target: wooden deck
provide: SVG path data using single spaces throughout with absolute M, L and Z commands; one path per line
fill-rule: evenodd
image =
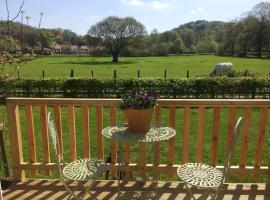
M 27 181 L 18 183 L 14 183 L 5 190 L 3 194 L 5 200 L 61 200 L 68 199 L 68 194 L 65 189 L 62 183 L 58 180 L 27 180 Z M 218 199 L 223 200 L 270 200 L 270 187 L 265 184 L 226 184 L 224 189 L 221 193 Z M 191 199 L 190 197 L 183 188 L 183 184 L 179 182 L 159 182 L 158 199 L 167 200 L 171 200 L 180 199 L 187 200 Z M 96 195 L 98 199 L 107 200 L 116 199 L 117 195 L 117 181 L 105 181 L 96 181 L 91 189 L 92 193 Z M 126 185 L 129 187 L 128 191 L 137 190 L 139 186 L 133 182 Z M 145 191 L 151 190 L 152 184 L 147 184 L 143 187 Z M 200 190 L 195 191 L 198 197 L 203 191 Z M 147 200 L 148 198 L 143 197 L 135 199 L 140 199 Z M 136 198 L 125 198 L 131 200 Z

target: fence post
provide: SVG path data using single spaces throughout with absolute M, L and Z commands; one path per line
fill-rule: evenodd
M 10 103 L 7 103 L 7 108 L 8 122 L 9 132 L 12 157 L 13 165 L 13 179 L 16 181 L 24 181 L 25 179 L 25 171 L 21 168 L 21 163 L 23 163 L 23 152 L 22 147 L 21 130 L 20 125 L 19 110 L 18 105 Z
M 94 76 L 94 72 L 95 71 L 91 70 L 91 75 L 93 79 Z
M 16 67 L 17 71 L 17 79 L 20 80 L 20 69 L 19 65 Z
M 167 77 L 167 70 L 165 68 L 164 75 L 164 79 L 168 78 Z
M 45 70 L 43 68 L 42 73 L 43 80 L 45 77 Z
M 74 71 L 75 70 L 71 69 L 70 77 L 72 77 L 73 79 L 74 75 Z
M 187 78 L 189 78 L 189 70 L 187 70 L 186 75 Z
M 116 79 L 117 76 L 116 71 L 115 69 L 114 72 L 113 78 Z
M 137 78 L 140 78 L 140 70 L 137 70 Z

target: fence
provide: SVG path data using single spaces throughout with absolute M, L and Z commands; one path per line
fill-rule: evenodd
M 269 122 L 268 124 L 270 100 L 194 100 L 162 99 L 155 110 L 155 124 L 165 124 L 176 129 L 176 137 L 164 143 L 157 143 L 158 167 L 159 174 L 171 179 L 174 175 L 179 164 L 190 161 L 205 162 L 222 169 L 221 165 L 227 148 L 231 141 L 234 126 L 237 116 L 243 116 L 243 125 L 236 153 L 237 157 L 233 161 L 228 174 L 239 177 L 242 181 L 244 177 L 252 177 L 256 180 L 270 182 L 269 153 L 269 142 L 266 137 L 266 132 L 270 132 Z M 108 125 L 112 126 L 123 122 L 124 118 L 119 117 L 119 109 L 120 99 L 75 99 L 7 98 L 6 103 L 8 115 L 9 132 L 12 151 L 13 176 L 17 180 L 24 180 L 26 171 L 31 171 L 34 176 L 39 171 L 44 171 L 48 175 L 57 169 L 57 165 L 52 159 L 48 136 L 47 121 L 47 110 L 53 111 L 60 141 L 61 151 L 66 159 L 72 161 L 80 156 L 86 158 L 90 156 L 95 156 L 104 160 L 105 154 L 111 152 L 111 160 L 110 169 L 114 172 L 117 168 L 117 146 L 115 142 L 105 141 L 102 136 L 102 129 Z M 124 157 L 127 163 L 126 170 L 142 174 L 151 173 L 152 167 L 151 161 L 152 157 L 147 155 L 146 151 L 139 151 L 136 157 L 131 152 L 131 145 L 126 144 Z M 146 149 L 146 145 L 142 144 L 140 149 Z

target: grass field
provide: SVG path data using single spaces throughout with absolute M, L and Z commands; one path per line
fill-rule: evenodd
M 185 56 L 152 57 L 120 57 L 120 63 L 112 63 L 110 57 L 71 56 L 49 56 L 36 58 L 27 64 L 22 64 L 20 67 L 20 78 L 33 78 L 38 79 L 42 77 L 42 70 L 45 70 L 45 77 L 50 78 L 68 77 L 72 68 L 74 71 L 74 77 L 91 77 L 91 72 L 93 69 L 95 78 L 112 78 L 115 69 L 117 72 L 117 78 L 137 78 L 137 70 L 140 70 L 140 77 L 158 77 L 163 78 L 165 69 L 167 70 L 167 78 L 180 78 L 185 77 L 188 69 L 191 77 L 209 75 L 215 65 L 216 64 L 222 62 L 229 62 L 233 63 L 233 69 L 239 71 L 250 70 L 248 71 L 269 75 L 270 71 L 270 59 L 245 58 L 212 56 L 207 55 Z M 17 73 L 13 73 L 13 77 L 17 78 Z

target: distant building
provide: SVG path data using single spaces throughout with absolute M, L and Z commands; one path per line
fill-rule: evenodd
M 64 45 L 55 43 L 52 47 L 52 52 L 55 54 L 89 54 L 91 53 L 91 49 L 88 46 L 84 45 L 80 46 L 80 47 L 77 45 Z
M 72 45 L 68 46 L 70 47 L 70 53 L 73 54 L 78 54 L 79 52 L 79 47 L 76 45 Z
M 54 44 L 52 49 L 53 51 L 53 53 L 58 54 L 62 53 L 61 52 L 61 48 L 62 49 L 61 45 L 56 43 L 57 44 Z
M 83 54 L 89 54 L 90 52 L 90 48 L 87 46 L 86 45 L 82 45 L 80 48 L 80 53 Z

